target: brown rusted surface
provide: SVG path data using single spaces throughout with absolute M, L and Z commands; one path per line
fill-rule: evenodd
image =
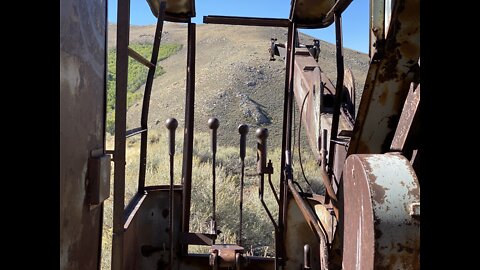
M 372 61 L 367 76 L 364 89 L 357 116 L 348 154 L 363 153 L 383 153 L 389 150 L 397 125 L 411 82 L 415 80 L 419 74 L 418 60 L 420 56 L 420 49 L 419 0 L 406 0 L 404 1 L 395 1 L 389 29 L 385 40 L 376 40 L 376 53 L 372 57 Z
M 215 244 L 217 245 L 212 245 L 210 250 L 211 254 L 216 254 L 217 256 L 217 260 L 215 261 L 210 260 L 210 265 L 213 266 L 213 264 L 211 263 L 218 264 L 218 267 L 222 268 L 229 267 L 235 268 L 237 267 L 236 262 L 236 253 L 243 254 L 244 250 L 244 248 L 240 246 L 233 244 Z
M 344 195 L 344 220 L 343 269 L 419 269 L 420 227 L 420 220 L 416 216 L 417 212 L 419 216 L 420 188 L 417 178 L 408 160 L 401 155 L 383 154 L 375 155 L 352 155 L 346 161 L 343 181 Z
M 156 269 L 167 269 L 170 255 L 169 224 L 170 213 L 169 208 L 169 186 L 146 187 L 146 194 L 143 200 L 139 200 L 138 203 L 127 210 L 130 214 L 128 215 L 127 222 L 124 227 L 124 248 L 123 252 L 124 264 L 124 269 Z M 180 252 L 180 230 L 176 229 L 173 236 L 174 250 L 174 269 L 178 269 L 178 260 Z M 181 195 L 182 190 L 180 186 L 175 186 L 174 191 L 174 209 L 181 209 L 182 200 Z M 173 216 L 173 224 L 174 228 L 181 228 L 181 215 L 175 213 Z
M 335 0 L 327 0 L 323 1 L 313 0 L 298 0 L 296 1 L 292 1 L 290 16 L 291 20 L 296 22 L 302 27 L 316 27 L 314 28 L 322 27 L 326 27 L 333 23 L 333 16 L 329 22 L 323 22 L 323 20 L 335 4 Z
M 286 260 L 285 269 L 299 269 L 304 260 L 303 251 L 304 245 L 308 244 L 310 247 L 311 259 L 310 257 L 311 269 L 318 270 L 320 269 L 319 264 L 319 241 L 310 228 L 297 204 L 293 198 L 289 198 L 288 202 L 285 244 Z
M 66 0 L 60 2 L 60 210 L 60 269 L 64 270 L 77 269 L 98 269 L 99 266 L 103 205 L 90 209 L 87 200 L 87 173 L 88 162 L 93 150 L 99 149 L 104 154 L 105 91 L 107 19 L 106 13 L 107 5 L 106 1 L 78 1 Z
M 376 53 L 377 53 L 378 47 L 377 41 L 380 41 L 380 44 L 385 38 L 385 0 L 370 0 L 370 26 L 369 24 L 370 32 L 370 38 L 369 55 L 371 60 Z
M 406 144 L 408 139 L 416 132 L 415 127 L 411 127 L 416 117 L 418 118 L 418 108 L 420 100 L 420 84 L 415 88 L 413 83 L 412 83 L 401 114 L 397 128 L 394 135 L 390 149 L 392 151 L 398 151 L 402 152 Z
M 323 223 L 320 223 L 325 218 L 320 218 L 320 222 L 316 218 L 314 208 L 307 205 L 307 203 L 303 199 L 295 188 L 291 180 L 287 178 L 289 190 L 293 196 L 293 201 L 296 205 L 299 210 L 302 216 L 295 218 L 298 219 L 294 222 L 303 222 L 307 224 L 315 239 L 319 248 L 319 260 L 318 264 L 320 265 L 319 269 L 325 270 L 329 269 L 328 264 L 328 250 L 327 245 L 329 241 L 328 237 L 328 233 L 325 228 Z M 291 245 L 294 245 L 293 240 L 289 242 L 287 238 L 284 244 L 286 248 Z M 293 219 L 287 216 L 287 224 L 289 224 Z M 288 229 L 291 225 L 288 225 L 287 230 L 287 235 L 289 234 Z M 301 242 L 302 240 L 298 243 L 298 239 L 296 244 L 302 244 Z M 320 215 L 324 215 L 325 213 L 319 212 Z M 302 256 L 300 256 L 300 263 L 302 260 Z M 287 259 L 289 256 L 287 252 Z M 301 232 L 297 232 L 298 235 Z M 287 212 L 288 216 L 290 214 Z
M 344 97 L 344 104 L 349 112 L 352 116 L 354 118 L 355 116 L 356 96 L 355 81 L 353 73 L 350 68 L 346 68 L 344 74 L 344 85 L 345 91 L 346 89 L 343 99 Z
M 213 267 L 209 265 L 209 254 L 190 254 L 183 257 L 181 261 L 178 269 L 193 270 L 211 270 Z M 246 264 L 241 267 L 242 270 L 274 270 L 274 259 L 272 258 L 259 257 L 245 256 Z
M 268 18 L 252 17 L 248 17 L 226 16 L 216 16 L 211 15 L 203 17 L 203 23 L 214 24 L 240 25 L 248 26 L 271 27 L 288 27 L 290 21 L 287 19 Z
M 166 2 L 166 10 L 165 17 L 167 21 L 180 22 L 188 22 L 191 17 L 195 17 L 195 0 L 147 0 L 153 15 L 157 18 L 159 13 L 160 7 L 160 2 Z
M 125 189 L 126 141 L 126 124 L 128 69 L 128 52 L 130 19 L 130 0 L 118 0 L 117 15 L 116 65 L 115 70 L 116 71 L 115 94 L 115 147 L 113 156 L 115 164 L 114 169 L 113 215 L 112 259 L 111 264 L 113 270 L 123 270 L 124 266 L 123 250 L 124 238 L 123 232 L 125 200 Z
M 192 172 L 193 160 L 193 150 L 194 128 L 194 115 L 195 93 L 195 74 L 196 34 L 196 24 L 192 23 L 188 23 L 188 37 L 187 58 L 186 81 L 185 113 L 184 139 L 184 143 L 182 169 L 183 200 L 182 223 L 182 233 L 189 233 L 189 228 L 190 215 L 191 195 Z M 182 247 L 182 253 L 186 254 L 188 250 L 186 245 Z
M 320 91 L 321 77 L 319 65 L 310 54 L 307 48 L 297 48 L 294 67 L 295 68 L 294 77 L 294 93 L 298 108 L 304 108 L 301 112 L 302 116 L 302 124 L 307 134 L 308 142 L 316 159 L 320 160 L 320 147 L 318 138 L 321 136 L 319 113 L 320 107 Z

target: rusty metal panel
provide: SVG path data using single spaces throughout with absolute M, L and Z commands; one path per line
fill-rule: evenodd
M 377 41 L 384 42 L 385 36 L 385 0 L 370 0 L 370 38 L 369 55 L 371 60 L 377 50 Z
M 300 267 L 304 260 L 303 248 L 306 243 L 310 246 L 311 256 L 311 269 L 316 270 L 320 270 L 319 263 L 320 265 L 319 257 L 320 251 L 318 239 L 312 231 L 302 212 L 293 198 L 291 196 L 288 201 L 286 230 L 285 243 L 285 248 L 286 260 L 285 269 L 301 269 Z
M 321 1 L 315 0 L 299 0 L 295 1 L 292 1 L 290 16 L 290 20 L 291 20 L 297 23 L 302 27 L 314 27 L 316 28 L 321 27 L 325 27 L 329 25 L 333 22 L 333 18 L 328 22 L 324 23 L 323 20 L 335 4 L 335 0 L 325 0 Z
M 294 93 L 296 102 L 302 116 L 302 121 L 307 134 L 308 142 L 317 160 L 320 160 L 320 152 L 319 137 L 321 136 L 320 123 L 320 103 L 321 95 L 320 91 L 321 75 L 319 65 L 310 54 L 307 48 L 297 48 L 295 52 L 296 53 L 294 66 L 295 70 L 294 75 Z
M 180 22 L 188 22 L 191 17 L 195 17 L 195 0 L 147 0 L 153 15 L 157 18 L 159 13 L 160 7 L 160 2 L 166 2 L 166 9 L 165 18 L 167 21 Z
M 420 269 L 420 217 L 420 188 L 417 178 L 409 161 L 401 155 L 389 154 L 376 154 L 374 155 L 352 155 L 346 161 L 343 180 L 344 194 L 344 222 L 343 269 Z
M 154 270 L 159 269 L 167 269 L 170 255 L 169 226 L 169 190 L 168 186 L 161 186 L 159 187 L 146 187 L 146 193 L 143 200 L 139 200 L 138 204 L 130 210 L 130 214 L 124 227 L 124 248 L 123 252 L 124 264 L 124 269 L 150 269 Z M 174 214 L 173 225 L 174 223 L 174 261 L 178 262 L 180 252 L 181 218 L 180 212 L 182 201 L 182 190 L 180 186 L 174 186 L 174 209 L 179 209 Z M 177 263 L 173 269 L 179 269 Z
M 60 2 L 60 269 L 98 269 L 100 256 L 103 205 L 90 209 L 87 200 L 86 184 L 88 161 L 94 149 L 104 149 L 105 97 L 105 91 L 107 19 L 107 2 L 100 0 L 91 0 L 81 1 L 65 0 Z
M 389 150 L 408 91 L 411 82 L 419 79 L 419 69 L 418 62 L 420 55 L 420 49 L 419 0 L 407 0 L 403 1 L 395 1 L 388 35 L 383 45 L 377 41 L 376 47 L 378 50 L 373 57 L 367 76 L 357 116 L 348 154 L 363 154 L 384 153 Z
M 214 269 L 209 264 L 209 254 L 190 254 L 183 257 L 180 263 L 180 269 L 185 270 L 209 270 Z M 247 256 L 246 257 L 247 265 L 240 268 L 243 270 L 271 270 L 275 269 L 274 266 L 274 258 L 248 256 Z

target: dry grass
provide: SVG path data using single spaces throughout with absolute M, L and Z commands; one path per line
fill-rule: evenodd
M 230 243 L 236 242 L 239 227 L 240 163 L 238 147 L 219 147 L 217 151 L 216 177 L 217 223 L 218 229 L 222 232 L 219 237 L 219 242 Z M 245 182 L 243 216 L 243 244 L 250 254 L 258 256 L 274 256 L 274 229 L 258 198 L 258 178 L 255 174 L 256 166 L 256 151 L 254 145 L 247 149 L 247 156 L 245 160 Z M 210 232 L 209 222 L 212 211 L 211 203 L 212 199 L 211 181 L 212 163 L 210 148 L 210 135 L 206 133 L 196 133 L 194 143 L 191 216 L 190 221 L 190 232 Z M 166 130 L 149 130 L 146 185 L 169 184 L 169 161 L 167 145 L 167 134 Z M 140 142 L 138 135 L 127 139 L 126 166 L 126 205 L 136 192 L 138 180 L 138 166 Z M 102 248 L 102 269 L 110 269 L 112 232 L 112 211 L 113 193 L 105 203 Z M 310 181 L 318 185 L 318 168 L 308 151 L 304 151 L 303 157 L 305 172 Z M 182 133 L 177 130 L 175 164 L 175 183 L 180 184 L 183 142 Z M 273 163 L 274 171 L 272 181 L 277 188 L 279 185 L 280 149 L 276 148 L 268 154 Z M 266 180 L 265 187 L 265 201 L 274 216 L 278 214 L 278 207 Z M 192 246 L 188 251 L 194 253 L 208 253 L 208 247 Z M 107 135 L 107 149 L 113 149 L 114 140 L 113 136 Z M 301 179 L 301 172 L 294 167 L 297 179 Z M 297 156 L 294 156 L 294 164 L 297 164 Z M 299 181 L 304 187 L 303 181 Z M 111 189 L 113 192 L 113 181 Z

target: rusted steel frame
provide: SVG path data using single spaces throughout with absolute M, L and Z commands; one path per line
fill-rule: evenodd
M 288 27 L 290 23 L 289 19 L 272 18 L 250 17 L 223 16 L 216 16 L 210 15 L 203 17 L 203 23 L 216 24 L 240 25 L 250 26 L 271 27 Z
M 416 88 L 414 83 L 411 83 L 409 93 L 407 96 L 399 121 L 398 125 L 393 138 L 392 143 L 390 147 L 390 151 L 396 151 L 403 152 L 406 157 L 405 149 L 408 153 L 409 151 L 405 148 L 409 148 L 409 142 L 412 136 L 415 131 L 416 126 L 415 125 L 418 120 L 418 109 L 420 101 L 420 83 Z
M 326 236 L 320 227 L 314 213 L 311 208 L 307 207 L 301 196 L 295 188 L 292 179 L 287 179 L 289 189 L 293 196 L 297 205 L 305 218 L 308 225 L 319 241 L 320 249 L 320 269 L 328 269 L 328 253 L 327 240 Z
M 285 232 L 284 230 L 286 221 L 287 199 L 288 192 L 285 179 L 286 177 L 286 155 L 281 154 L 280 183 L 280 196 L 279 219 L 278 225 L 279 229 L 278 235 L 276 238 L 276 252 L 275 269 L 278 269 L 279 259 L 280 257 L 282 261 L 281 263 L 283 266 L 284 262 L 285 252 L 282 245 L 285 237 Z M 293 67 L 293 63 L 291 58 L 292 54 L 291 54 L 293 42 L 290 41 L 293 39 L 294 33 L 293 22 L 288 27 L 288 41 L 286 50 L 286 66 L 285 77 L 284 100 L 284 107 L 282 131 L 282 153 L 286 153 L 287 139 L 286 135 L 287 125 L 287 109 L 289 96 L 290 76 L 290 71 Z M 277 242 L 277 237 L 278 239 L 278 245 Z
M 181 240 L 182 244 L 203 245 L 205 245 L 210 246 L 214 244 L 214 240 L 212 240 L 216 238 L 216 235 L 212 234 L 200 233 L 186 233 L 181 235 Z
M 149 68 L 155 67 L 155 65 L 153 64 L 141 55 L 129 47 L 128 48 L 128 52 L 129 56 L 136 60 L 137 61 L 142 64 Z
M 332 118 L 332 125 L 330 135 L 330 143 L 328 165 L 328 174 L 333 180 L 333 163 L 335 151 L 334 152 L 335 146 L 333 142 L 337 140 L 339 121 L 342 98 L 344 77 L 344 61 L 343 54 L 342 35 L 342 31 L 341 14 L 335 14 L 334 18 L 335 18 L 336 45 L 336 51 L 337 73 L 336 88 L 335 97 L 334 110 Z
M 372 61 L 374 55 L 380 50 L 383 49 L 382 43 L 385 41 L 385 0 L 370 0 L 370 29 L 369 56 Z
M 125 138 L 128 138 L 144 132 L 148 130 L 141 127 L 139 127 L 137 128 L 131 129 L 127 131 L 126 132 Z
M 192 161 L 194 132 L 194 112 L 195 90 L 195 60 L 196 24 L 189 22 L 188 25 L 188 37 L 187 60 L 187 70 L 186 87 L 185 110 L 184 144 L 183 160 L 182 167 L 182 182 L 183 188 L 182 197 L 183 201 L 182 222 L 182 234 L 190 232 L 189 231 L 190 206 L 191 202 Z M 182 245 L 182 254 L 188 254 L 188 245 Z
M 351 3 L 354 0 L 337 0 L 334 5 L 329 12 L 328 12 L 323 20 L 323 23 L 326 24 L 331 21 L 335 14 L 341 15 Z
M 389 150 L 411 82 L 416 80 L 419 73 L 418 61 L 420 56 L 420 49 L 419 0 L 411 0 L 407 1 L 395 1 L 393 9 L 389 31 L 384 44 L 384 52 L 377 52 L 373 57 L 367 74 L 365 86 L 360 103 L 347 155 L 358 153 L 383 153 Z
M 209 264 L 209 258 L 210 254 L 189 254 L 184 257 L 180 263 L 180 269 L 213 269 Z M 273 266 L 274 260 L 273 258 L 253 256 L 243 256 L 249 263 L 245 266 L 241 267 L 242 270 L 272 270 Z
M 125 171 L 126 159 L 125 155 L 126 149 L 126 122 L 128 59 L 129 30 L 130 26 L 130 0 L 118 0 L 117 19 L 117 42 L 116 46 L 117 50 L 116 65 L 116 90 L 115 113 L 115 136 L 114 171 L 113 226 L 112 255 L 112 270 L 123 270 L 123 228 L 125 219 L 124 217 L 125 177 Z
M 148 116 L 150 101 L 151 91 L 155 74 L 159 51 L 161 42 L 161 38 L 163 29 L 164 19 L 166 7 L 166 1 L 161 1 L 160 6 L 154 39 L 153 48 L 150 63 L 154 66 L 149 68 L 145 88 L 142 108 L 141 121 L 141 125 L 142 129 L 148 129 Z M 138 192 L 144 192 L 146 170 L 147 156 L 148 130 L 141 134 L 140 157 L 139 175 L 138 188 Z

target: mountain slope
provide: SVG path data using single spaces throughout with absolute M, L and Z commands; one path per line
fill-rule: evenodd
M 235 145 L 239 142 L 237 128 L 239 124 L 245 123 L 250 125 L 249 145 L 254 145 L 254 130 L 260 126 L 268 127 L 270 134 L 269 145 L 273 147 L 280 146 L 281 142 L 280 136 L 282 128 L 283 102 L 285 63 L 281 60 L 269 61 L 270 38 L 277 38 L 277 42 L 285 42 L 287 37 L 287 28 L 281 28 L 218 25 L 197 24 L 195 91 L 195 131 L 208 131 L 207 122 L 208 118 L 214 116 L 220 120 L 220 127 L 218 133 L 220 145 Z M 164 121 L 169 117 L 175 117 L 179 122 L 179 129 L 184 127 L 185 86 L 187 39 L 187 29 L 185 24 L 165 23 L 161 43 L 175 43 L 184 44 L 181 50 L 160 63 L 166 73 L 155 79 L 152 90 L 149 121 L 150 128 L 164 129 Z M 345 66 L 352 69 L 356 82 L 358 96 L 357 105 L 368 67 L 368 55 L 344 48 Z M 322 69 L 334 82 L 336 76 L 335 45 L 321 41 L 319 62 Z M 154 25 L 148 26 L 132 26 L 130 33 L 130 43 L 152 43 L 155 29 Z M 140 126 L 141 100 L 129 109 L 127 119 L 127 127 L 132 128 Z M 116 25 L 109 25 L 109 47 L 115 46 Z M 310 44 L 313 38 L 300 33 L 300 42 Z

